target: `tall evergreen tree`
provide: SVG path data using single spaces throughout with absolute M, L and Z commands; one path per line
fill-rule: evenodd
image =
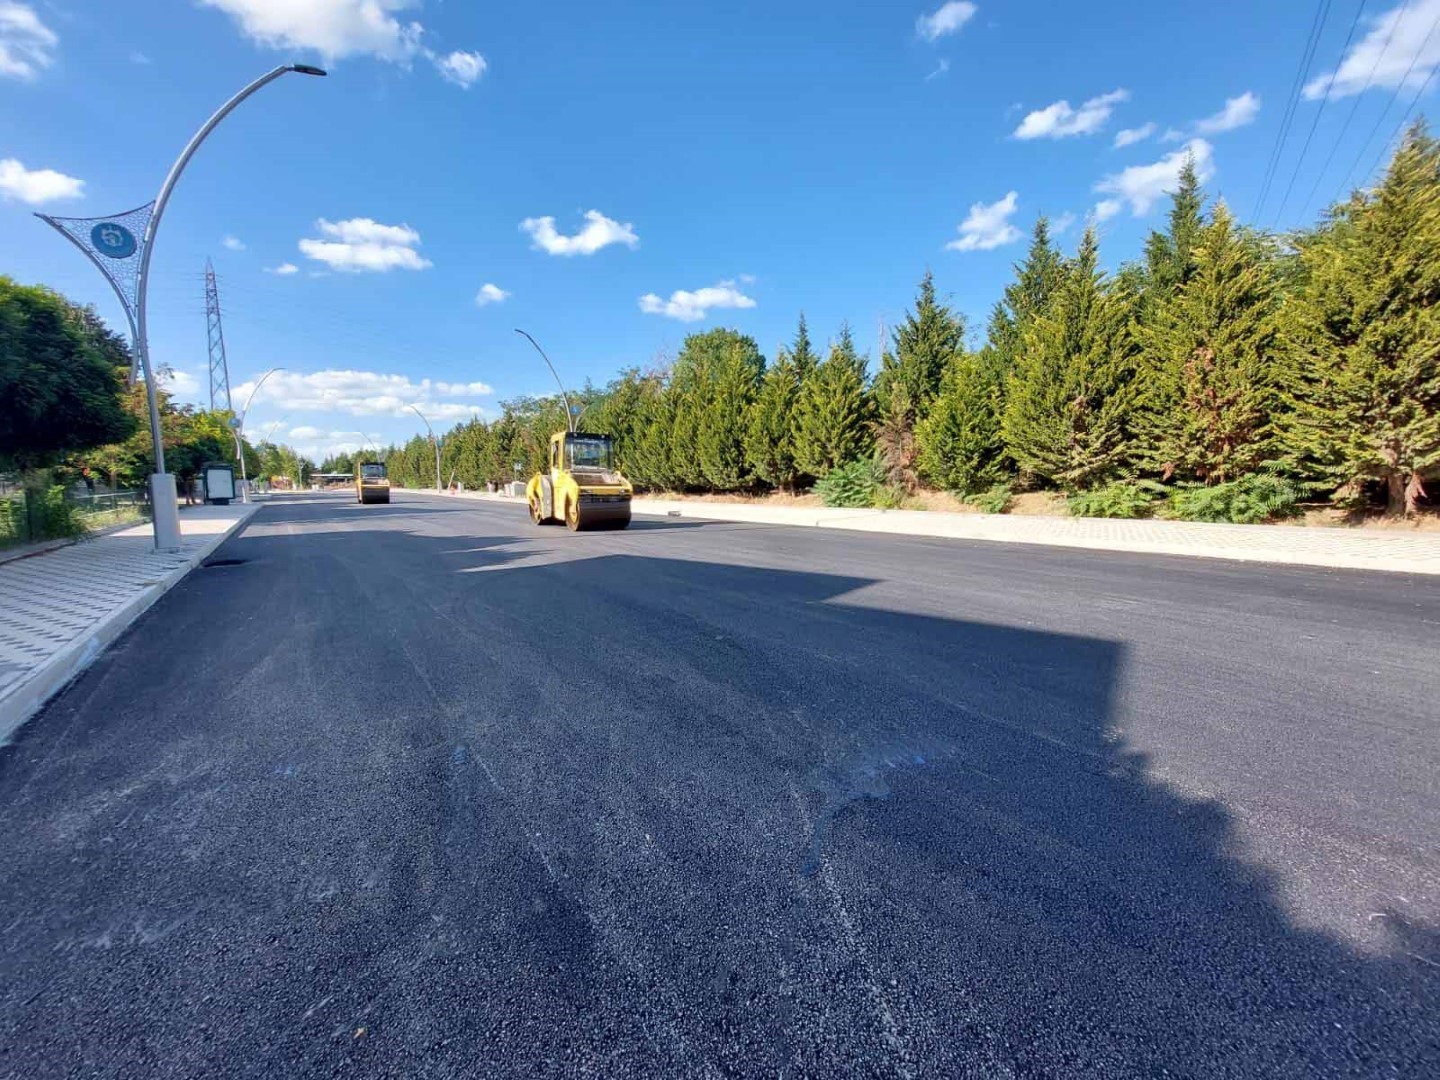
M 1127 429 L 1133 398 L 1133 369 L 1126 345 L 1126 309 L 1123 297 L 1111 293 L 1098 266 L 1098 248 L 1093 228 L 1086 230 L 1075 260 L 1048 311 L 1035 317 L 1024 335 L 1020 356 L 1009 380 L 1002 429 L 1008 452 L 1024 472 L 1070 491 L 1086 486 L 1117 470 L 1127 450 Z
M 1383 485 L 1391 513 L 1412 513 L 1424 493 L 1424 479 L 1440 472 L 1440 148 L 1419 123 L 1409 131 L 1377 190 L 1357 195 L 1335 211 L 1332 221 L 1300 243 L 1303 286 L 1287 310 L 1286 393 L 1294 411 L 1284 419 L 1284 438 L 1291 458 L 1301 469 L 1314 470 L 1336 485 L 1343 495 L 1358 496 L 1370 481 Z
M 826 358 L 802 387 L 796 413 L 796 464 L 800 471 L 811 476 L 821 477 L 837 466 L 864 456 L 870 447 L 867 428 L 870 417 L 865 381 L 865 359 L 857 353 L 849 327 L 843 325 L 839 337 Z
M 1145 254 L 1147 276 L 1155 295 L 1163 298 L 1187 282 L 1194 271 L 1193 254 L 1204 226 L 1203 215 L 1204 196 L 1193 157 L 1188 155 L 1179 175 L 1178 187 L 1172 196 L 1172 204 L 1166 233 L 1152 232 L 1146 243 Z
M 732 491 L 750 482 L 743 451 L 749 407 L 765 364 L 754 340 L 731 329 L 717 329 L 687 336 L 672 375 L 671 393 L 677 396 L 670 445 L 670 467 L 683 486 Z
M 1267 455 L 1270 413 L 1275 406 L 1273 376 L 1277 334 L 1277 293 L 1273 257 L 1260 239 L 1241 233 L 1223 202 L 1215 206 L 1210 223 L 1200 232 L 1190 255 L 1194 267 L 1187 281 L 1157 298 L 1137 332 L 1142 377 L 1137 418 L 1137 462 L 1167 478 L 1222 483 L 1254 469 Z
M 813 350 L 809 336 L 806 318 L 803 311 L 799 317 L 796 335 L 790 350 L 790 355 L 795 367 L 797 376 L 802 382 L 815 369 L 819 362 L 819 358 Z
M 794 487 L 798 475 L 795 463 L 795 416 L 801 385 L 795 361 L 788 352 L 782 352 L 777 360 L 767 370 L 750 413 L 745 443 L 746 459 L 751 472 L 763 482 L 785 489 Z
M 965 495 L 978 493 L 1004 481 L 1007 475 L 1001 426 L 1003 412 L 1005 373 L 997 364 L 998 350 L 988 349 L 956 359 L 948 368 L 930 412 L 917 428 L 917 464 L 920 476 L 930 484 Z
M 894 331 L 892 349 L 885 352 L 874 389 L 876 401 L 883 416 L 897 409 L 911 424 L 924 414 L 939 389 L 942 377 L 950 362 L 963 351 L 965 327 L 963 319 L 937 298 L 932 274 L 928 269 L 919 287 L 914 308 Z
M 1064 261 L 1051 240 L 1048 219 L 1042 216 L 1037 219 L 1025 261 L 1015 266 L 1016 280 L 1005 288 L 1002 300 L 995 306 L 987 330 L 987 348 L 996 354 L 996 364 L 1002 372 L 1008 372 L 1013 365 L 1016 353 L 1023 335 L 1034 316 L 1045 311 L 1064 276 Z

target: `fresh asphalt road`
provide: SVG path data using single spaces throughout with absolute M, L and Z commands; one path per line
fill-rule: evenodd
M 1440 1068 L 1440 665 L 1440 593 L 1429 579 L 718 523 L 640 520 L 623 534 L 533 527 L 521 507 L 401 494 L 393 505 L 359 507 L 343 496 L 278 497 L 206 567 L 177 587 L 0 753 L 0 1076 L 396 1076 L 1434 1076 Z

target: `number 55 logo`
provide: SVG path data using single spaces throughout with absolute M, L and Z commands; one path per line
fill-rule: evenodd
M 136 239 L 130 231 L 123 226 L 112 222 L 103 222 L 96 225 L 91 232 L 92 243 L 97 251 L 113 259 L 123 259 L 133 255 L 137 247 Z

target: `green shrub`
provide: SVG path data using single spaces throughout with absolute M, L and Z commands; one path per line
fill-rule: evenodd
M 819 479 L 813 487 L 826 507 L 867 508 L 876 506 L 881 491 L 888 487 L 884 465 L 872 458 L 855 460 L 836 467 Z
M 877 509 L 902 509 L 910 497 L 909 493 L 903 485 L 894 483 L 886 483 L 877 488 L 873 495 L 872 504 Z
M 1262 472 L 1249 475 L 1234 481 L 1207 487 L 1185 487 L 1171 495 L 1168 516 L 1189 521 L 1251 524 L 1297 515 L 1301 491 L 1291 480 L 1272 472 Z
M 1091 490 L 1071 495 L 1066 502 L 1071 516 L 1097 518 L 1135 518 L 1148 516 L 1158 496 L 1164 492 L 1163 486 L 1153 481 L 1117 481 Z
M 1013 496 L 1008 485 L 996 485 L 986 492 L 966 497 L 966 501 L 984 513 L 997 514 L 1005 513 Z

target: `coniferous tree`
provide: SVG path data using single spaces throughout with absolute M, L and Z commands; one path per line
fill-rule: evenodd
M 1337 208 L 1331 221 L 1300 243 L 1302 286 L 1287 308 L 1286 396 L 1294 411 L 1283 419 L 1284 441 L 1293 465 L 1326 478 L 1345 496 L 1359 497 L 1368 481 L 1382 485 L 1390 513 L 1412 513 L 1423 494 L 1425 477 L 1440 470 L 1440 147 L 1418 123 L 1408 132 L 1379 187 Z
M 1024 334 L 1019 359 L 1008 383 L 1002 430 L 1008 452 L 1025 473 L 1073 491 L 1104 479 L 1117 470 L 1128 448 L 1127 438 L 1133 395 L 1133 369 L 1126 345 L 1126 298 L 1109 291 L 1099 265 L 1094 229 L 1087 229 L 1076 257 L 1047 312 L 1037 316 Z
M 661 490 L 671 490 L 680 486 L 680 478 L 672 467 L 670 457 L 676 408 L 676 394 L 663 375 L 649 378 L 638 407 L 636 435 L 625 466 L 631 470 L 631 480 L 645 487 Z
M 753 339 L 732 330 L 717 329 L 687 336 L 676 362 L 669 390 L 676 401 L 669 445 L 669 469 L 683 487 L 734 490 L 749 482 L 743 453 L 748 410 L 765 363 Z
M 802 387 L 796 413 L 796 465 L 807 475 L 821 477 L 835 467 L 865 455 L 869 444 L 867 425 L 870 419 L 865 380 L 865 360 L 857 353 L 848 326 L 844 326 L 828 355 Z
M 997 366 L 998 350 L 988 349 L 958 358 L 948 367 L 938 396 L 917 431 L 917 463 L 920 476 L 930 484 L 965 495 L 981 492 L 1005 481 L 1007 473 L 1001 427 L 1004 398 L 1004 373 Z
M 795 367 L 797 376 L 801 382 L 815 369 L 819 362 L 819 358 L 813 350 L 808 333 L 807 322 L 803 311 L 799 317 L 796 336 L 789 352 Z
M 1140 372 L 1136 462 L 1168 479 L 1222 483 L 1254 470 L 1267 455 L 1271 413 L 1277 404 L 1273 390 L 1277 332 L 1277 294 L 1273 256 L 1260 239 L 1242 233 L 1222 201 L 1191 248 L 1192 271 L 1187 281 L 1155 299 L 1137 332 Z
M 1188 156 L 1180 172 L 1178 186 L 1172 197 L 1172 204 L 1166 233 L 1152 232 L 1146 243 L 1145 262 L 1148 281 L 1154 295 L 1163 298 L 1188 281 L 1194 270 L 1193 253 L 1204 227 L 1203 212 L 1204 198 L 1193 156 Z
M 793 488 L 798 475 L 795 464 L 795 413 L 801 385 L 795 362 L 788 352 L 782 352 L 776 362 L 767 369 L 750 413 L 745 442 L 746 461 L 753 474 L 763 482 L 785 489 Z
M 939 389 L 944 372 L 950 363 L 963 349 L 965 328 L 963 319 L 937 298 L 931 272 L 927 271 L 920 284 L 913 311 L 907 313 L 905 321 L 894 330 L 893 349 L 885 352 L 873 391 L 882 416 L 896 409 L 912 424 L 925 413 Z
M 747 486 L 752 478 L 746 462 L 745 447 L 748 418 L 766 362 L 752 339 L 729 330 L 715 330 L 706 335 L 706 347 L 713 350 L 706 365 L 708 377 L 698 432 L 698 450 L 701 473 L 706 486 L 714 491 L 731 491 Z
M 1025 261 L 1015 266 L 1016 280 L 1006 287 L 1002 299 L 993 310 L 987 330 L 986 348 L 995 353 L 995 364 L 1002 373 L 1007 373 L 1013 365 L 1023 335 L 1034 316 L 1046 310 L 1058 286 L 1064 277 L 1064 261 L 1051 240 L 1048 220 L 1041 215 L 1034 228 L 1031 242 Z

